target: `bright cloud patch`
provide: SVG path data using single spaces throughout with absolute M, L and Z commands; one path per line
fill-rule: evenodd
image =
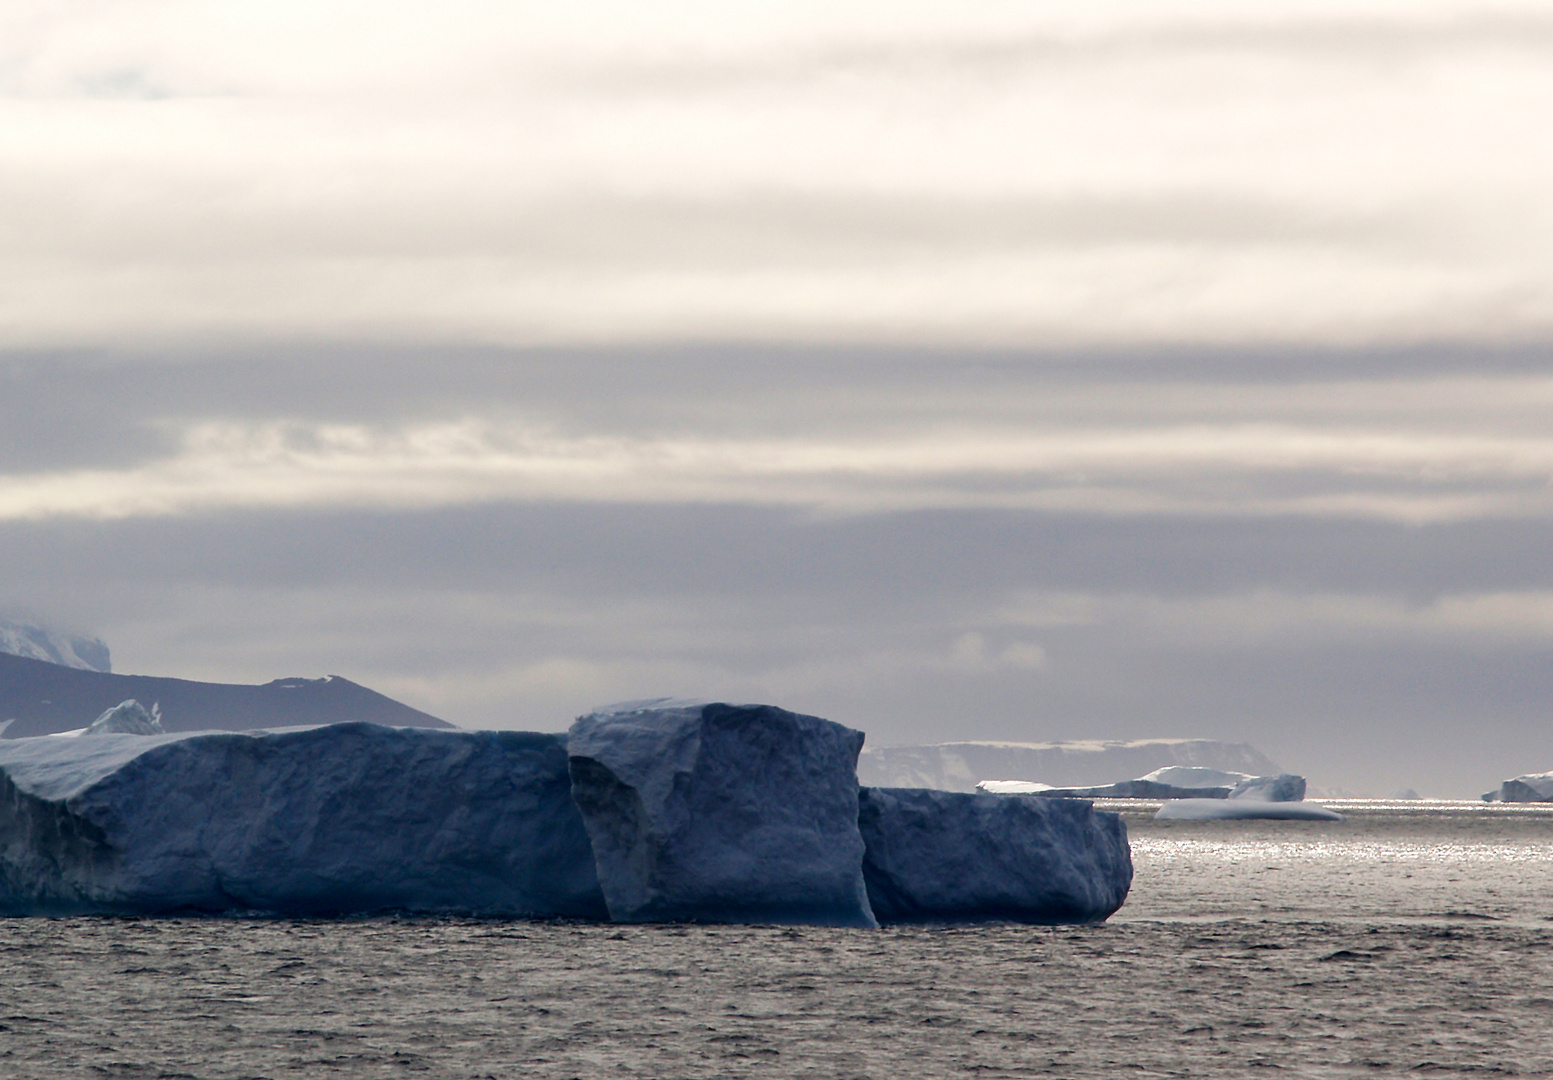
M 338 424 L 203 422 L 180 431 L 176 453 L 135 466 L 0 477 L 0 518 L 155 516 L 232 508 L 331 506 L 422 508 L 508 500 L 778 504 L 844 512 L 956 507 L 1042 508 L 1116 513 L 1311 514 L 1430 521 L 1489 516 L 1541 516 L 1553 511 L 1553 437 L 1329 429 L 1246 423 L 1158 428 L 1041 431 L 948 429 L 842 438 L 824 436 L 572 435 L 519 423 L 469 420 L 390 429 Z
M 1212 4 L 833 4 L 729 9 L 683 0 L 639 12 L 619 4 L 268 5 L 261 20 L 244 3 L 9 4 L 0 20 L 0 344 L 32 346 L 261 335 L 469 341 L 509 344 L 741 339 L 1014 344 L 1493 341 L 1537 340 L 1553 329 L 1545 117 L 1553 110 L 1553 24 L 1540 4 Z

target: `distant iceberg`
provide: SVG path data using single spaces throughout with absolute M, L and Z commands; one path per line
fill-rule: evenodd
M 970 741 L 911 746 L 864 747 L 857 768 L 860 782 L 870 787 L 921 788 L 970 792 L 977 790 L 978 781 L 991 777 L 1013 778 L 1066 788 L 1101 785 L 1175 766 L 1200 767 L 1244 775 L 1276 775 L 1284 770 L 1251 745 L 1206 739 L 1162 738 L 1158 739 L 1037 742 Z
M 1488 802 L 1553 802 L 1553 772 L 1537 774 L 1527 774 L 1503 781 L 1497 790 L 1486 793 L 1481 797 Z
M 158 717 L 149 712 L 137 700 L 129 699 L 99 715 L 81 734 L 88 736 L 95 736 L 107 734 L 160 735 L 165 733 Z

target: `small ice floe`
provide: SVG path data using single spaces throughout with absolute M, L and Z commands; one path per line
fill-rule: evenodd
M 1216 799 L 1208 798 L 1191 798 L 1166 801 L 1155 815 L 1155 820 L 1214 820 L 1237 819 L 1326 820 L 1343 820 L 1342 815 L 1317 804 L 1301 801 L 1269 801 L 1251 798 Z

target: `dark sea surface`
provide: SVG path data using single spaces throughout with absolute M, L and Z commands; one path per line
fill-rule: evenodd
M 0 920 L 0 1077 L 824 1077 L 1553 1076 L 1553 806 L 1334 801 L 1346 822 L 1152 822 L 1149 805 L 1126 810 L 1137 873 L 1128 905 L 1104 926 L 915 928 L 873 931 L 802 928 L 601 925 L 394 918 L 329 921 L 89 918 Z

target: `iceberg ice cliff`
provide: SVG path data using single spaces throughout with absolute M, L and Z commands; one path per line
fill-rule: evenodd
M 625 922 L 680 920 L 873 926 L 862 870 L 864 844 L 858 825 L 857 759 L 864 735 L 829 721 L 764 705 L 704 704 L 659 700 L 615 706 L 577 719 L 568 736 L 573 796 L 586 824 L 610 918 Z
M 1014 798 L 919 789 L 861 789 L 859 821 L 866 848 L 864 871 L 872 911 L 881 923 L 1004 920 L 1032 923 L 1078 923 L 1102 921 L 1121 906 L 1130 888 L 1132 868 L 1126 830 L 1118 815 L 1098 812 L 1087 801 Z
M 78 737 L 0 738 L 0 914 L 209 912 L 244 911 L 314 916 L 390 910 L 618 920 L 798 923 L 867 927 L 886 921 L 1098 922 L 1123 903 L 1132 875 L 1122 820 L 1081 800 L 1015 799 L 927 790 L 859 789 L 855 768 L 863 734 L 838 724 L 769 706 L 657 701 L 607 709 L 578 719 L 568 735 L 397 728 L 355 723 L 276 731 L 158 734 L 154 717 L 131 700 L 109 710 Z
M 572 802 L 563 736 L 504 732 L 456 732 L 348 724 L 272 734 L 135 735 L 107 733 L 92 738 L 0 740 L 0 911 L 11 913 L 210 911 L 250 910 L 298 914 L 333 914 L 387 909 L 598 918 L 606 914 L 582 820 Z
M 1484 794 L 1483 800 L 1489 802 L 1553 802 L 1553 772 L 1538 774 L 1526 774 L 1503 781 L 1498 789 Z

